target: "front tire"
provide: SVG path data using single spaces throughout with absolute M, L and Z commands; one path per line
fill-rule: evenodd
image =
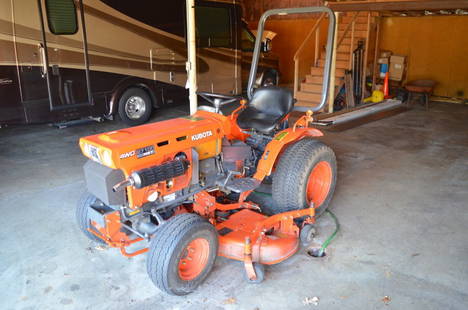
M 288 147 L 279 160 L 273 180 L 272 189 L 272 194 L 273 198 L 277 203 L 274 207 L 273 214 L 302 209 L 309 207 L 312 201 L 316 210 L 316 216 L 320 216 L 327 208 L 332 198 L 335 189 L 337 176 L 337 167 L 335 154 L 331 149 L 322 142 L 308 138 L 305 138 Z
M 205 280 L 212 268 L 216 259 L 218 250 L 218 238 L 216 230 L 211 224 L 201 217 L 196 214 L 190 213 L 185 213 L 175 216 L 162 225 L 156 232 L 151 242 L 147 260 L 147 271 L 149 276 L 155 285 L 161 290 L 172 295 L 185 295 L 192 292 Z
M 125 124 L 132 126 L 140 125 L 148 121 L 151 115 L 152 109 L 152 102 L 150 96 L 144 89 L 133 87 L 126 90 L 121 96 L 119 100 L 118 107 L 118 112 L 120 117 Z
M 93 241 L 102 244 L 106 243 L 88 230 L 93 229 L 88 214 L 90 206 L 100 202 L 95 196 L 87 192 L 83 193 L 78 202 L 75 215 L 78 226 L 85 236 L 89 239 Z

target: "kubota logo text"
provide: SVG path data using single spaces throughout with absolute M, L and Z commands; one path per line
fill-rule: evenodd
M 212 131 L 207 131 L 197 134 L 193 135 L 191 139 L 193 140 L 191 141 L 194 141 L 205 138 L 211 136 L 212 136 Z

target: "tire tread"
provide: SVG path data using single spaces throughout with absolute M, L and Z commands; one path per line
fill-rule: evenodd
M 304 208 L 304 197 L 300 197 L 304 194 L 302 189 L 305 188 L 308 177 L 309 170 L 304 168 L 312 164 L 315 159 L 322 155 L 329 156 L 332 165 L 333 177 L 332 184 L 328 197 L 320 207 L 318 215 L 325 210 L 333 194 L 336 181 L 336 159 L 332 150 L 326 145 L 320 141 L 308 138 L 303 139 L 288 147 L 279 160 L 272 186 L 272 194 L 274 199 L 277 203 L 275 213 L 280 213 Z
M 197 223 L 205 225 L 214 231 L 214 227 L 203 218 L 196 214 L 192 213 L 185 213 L 173 217 L 159 229 L 157 231 L 151 242 L 147 260 L 147 272 L 150 278 L 157 287 L 166 292 L 173 295 L 180 295 L 169 286 L 167 275 L 169 271 L 172 254 L 180 241 L 191 228 Z
M 88 230 L 89 226 L 89 219 L 87 215 L 87 211 L 89 206 L 93 204 L 97 199 L 95 196 L 85 191 L 81 196 L 77 204 L 75 214 L 77 223 L 79 228 L 84 234 L 87 237 L 91 240 L 99 243 L 103 243 L 105 242 L 90 232 Z

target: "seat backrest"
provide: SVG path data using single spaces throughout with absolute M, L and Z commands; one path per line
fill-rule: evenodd
M 259 88 L 254 92 L 253 96 L 248 105 L 251 108 L 253 108 L 259 112 L 276 117 L 284 116 L 292 110 L 294 103 L 293 93 L 288 89 L 275 86 L 268 86 Z

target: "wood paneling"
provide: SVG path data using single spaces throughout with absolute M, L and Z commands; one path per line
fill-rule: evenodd
M 279 67 L 281 75 L 280 79 L 281 83 L 292 83 L 294 79 L 294 63 L 293 58 L 295 53 L 306 37 L 308 33 L 314 25 L 316 21 L 315 17 L 306 19 L 286 19 L 270 20 L 266 22 L 265 29 L 278 33 L 272 42 L 272 52 L 279 56 Z M 313 38 L 310 42 L 310 49 L 308 49 L 300 69 L 300 78 L 305 77 L 309 70 L 311 61 L 314 57 L 314 42 Z M 327 26 L 328 20 L 321 23 L 321 42 L 326 42 Z M 249 25 L 251 29 L 257 29 L 257 23 L 250 23 Z
M 435 95 L 468 98 L 468 16 L 428 16 L 426 17 L 388 17 L 382 19 L 381 27 L 380 48 L 384 50 L 390 50 L 395 54 L 407 56 L 407 80 L 422 79 L 433 79 L 439 83 L 435 90 Z
M 464 9 L 468 8 L 468 0 L 392 0 L 368 0 L 366 1 L 343 1 L 329 2 L 329 7 L 335 11 L 340 12 L 363 11 L 413 11 L 436 10 Z
M 254 21 L 258 21 L 260 17 L 266 10 L 280 8 L 302 7 L 313 6 L 318 6 L 323 5 L 323 0 L 244 0 L 244 17 L 248 22 Z M 286 16 L 280 17 L 271 17 L 277 19 L 293 19 L 296 17 Z

